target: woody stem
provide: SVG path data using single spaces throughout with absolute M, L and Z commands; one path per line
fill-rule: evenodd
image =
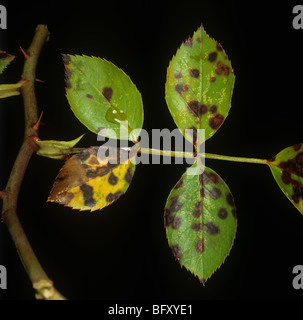
M 42 25 L 38 25 L 32 42 L 27 52 L 26 59 L 23 70 L 22 80 L 26 79 L 27 81 L 21 89 L 24 104 L 25 118 L 25 133 L 23 142 L 12 169 L 3 197 L 2 220 L 7 226 L 20 258 L 29 277 L 37 293 L 36 297 L 39 298 L 52 300 L 65 299 L 54 287 L 52 282 L 47 276 L 40 264 L 29 242 L 17 215 L 17 204 L 19 191 L 22 183 L 23 178 L 32 155 L 37 150 L 37 146 L 33 141 L 32 136 L 37 136 L 38 132 L 34 125 L 38 121 L 37 110 L 37 105 L 34 86 L 37 61 L 44 43 L 48 40 L 49 32 L 46 26 Z

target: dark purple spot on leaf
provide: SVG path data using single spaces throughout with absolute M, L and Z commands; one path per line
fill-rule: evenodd
M 205 105 L 200 105 L 202 104 L 198 101 L 190 101 L 188 104 L 188 108 L 192 113 L 195 116 L 199 118 L 204 114 L 207 112 L 207 106 Z
M 114 185 L 116 185 L 118 181 L 118 177 L 116 176 L 115 175 L 113 172 L 111 172 L 108 179 L 109 184 Z
M 218 53 L 215 51 L 210 53 L 209 52 L 208 59 L 210 62 L 213 62 L 217 59 Z
M 180 246 L 181 245 L 176 244 L 174 245 L 172 245 L 171 248 L 173 254 L 178 261 L 180 261 L 182 258 L 182 250 Z
M 124 193 L 120 191 L 117 191 L 115 194 L 109 193 L 106 198 L 106 201 L 110 203 L 115 201 Z
M 110 87 L 104 87 L 102 90 L 102 94 L 108 102 L 110 102 L 112 98 L 113 93 L 113 89 Z
M 202 201 L 200 201 L 196 203 L 195 208 L 193 212 L 193 215 L 195 218 L 199 218 L 202 214 Z
M 172 197 L 171 200 L 170 208 L 169 208 L 171 212 L 176 212 L 180 210 L 183 206 L 183 204 L 178 201 L 178 195 L 176 195 Z
M 205 231 L 211 235 L 215 235 L 219 233 L 220 230 L 218 226 L 214 225 L 212 222 L 206 222 L 208 223 L 204 224 Z
M 211 114 L 212 113 L 213 114 L 217 112 L 217 106 L 216 105 L 212 105 L 209 110 Z
M 184 46 L 191 48 L 193 45 L 193 40 L 190 36 L 184 43 Z
M 172 228 L 174 229 L 178 229 L 181 225 L 181 218 L 179 216 L 175 216 L 172 221 Z
M 190 72 L 191 77 L 196 78 L 198 78 L 200 74 L 200 73 L 198 69 L 191 69 Z
M 210 194 L 211 198 L 215 200 L 220 198 L 222 193 L 221 192 L 218 188 L 213 188 L 209 191 L 209 196 Z
M 200 232 L 202 229 L 202 223 L 196 223 L 192 225 L 192 229 L 197 232 Z
M 209 123 L 210 127 L 214 130 L 216 130 L 221 126 L 224 121 L 224 116 L 220 115 L 222 114 L 217 114 L 217 115 L 209 119 Z
M 93 99 L 93 96 L 89 94 L 86 94 L 86 97 L 90 99 Z
M 94 207 L 96 204 L 96 202 L 93 197 L 93 187 L 85 184 L 81 185 L 80 188 L 81 192 L 82 190 L 84 202 L 85 206 L 92 207 Z
M 197 253 L 200 254 L 204 252 L 205 247 L 205 243 L 204 239 L 199 239 L 195 246 L 196 250 Z
M 219 208 L 218 217 L 221 219 L 226 219 L 226 218 L 228 214 L 227 210 L 225 208 L 221 208 L 220 210 Z
M 180 72 L 176 72 L 175 75 L 174 75 L 176 79 L 181 79 L 182 78 L 182 74 Z
M 234 199 L 231 193 L 230 193 L 226 195 L 226 200 L 229 205 L 233 207 L 235 206 Z
M 131 168 L 128 168 L 127 172 L 126 173 L 124 178 L 126 181 L 126 182 L 130 184 L 132 180 L 133 176 L 133 172 Z

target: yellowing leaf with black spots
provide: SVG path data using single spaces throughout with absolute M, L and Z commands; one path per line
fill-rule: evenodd
M 286 196 L 299 211 L 303 215 L 303 143 L 300 143 L 293 146 L 287 148 L 283 150 L 275 156 L 272 160 L 268 160 L 267 162 L 276 181 L 279 186 L 283 192 Z
M 130 153 L 124 150 L 111 147 L 100 146 L 102 147 L 92 147 L 82 152 L 71 157 L 60 170 L 50 194 L 48 201 L 56 202 L 75 209 L 84 210 L 89 210 L 93 211 L 102 209 L 118 199 L 121 195 L 125 193 L 131 182 L 135 169 L 135 164 L 132 163 Z
M 179 262 L 183 266 L 199 278 L 203 284 L 221 265 L 230 252 L 235 237 L 237 224 L 236 213 L 233 197 L 228 187 L 219 175 L 209 168 L 204 167 L 204 172 L 200 174 L 196 163 L 186 171 L 170 193 L 165 207 L 164 222 L 169 245 L 175 257 Z
M 221 45 L 209 36 L 202 26 L 182 44 L 171 61 L 167 71 L 167 78 L 165 88 L 165 98 L 171 114 L 177 126 L 185 137 L 187 139 L 195 145 L 195 135 L 190 135 L 186 133 L 185 129 L 205 129 L 205 140 L 209 139 L 220 127 L 223 123 L 229 112 L 231 105 L 231 101 L 235 78 L 231 63 Z

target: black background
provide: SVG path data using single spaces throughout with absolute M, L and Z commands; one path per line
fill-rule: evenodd
M 43 111 L 43 126 L 40 130 L 40 139 L 71 140 L 87 131 L 79 146 L 97 145 L 96 136 L 90 132 L 73 116 L 65 96 L 64 72 L 61 53 L 80 54 L 99 56 L 111 61 L 127 73 L 142 94 L 145 114 L 144 127 L 149 133 L 154 128 L 176 128 L 163 99 L 167 65 L 178 47 L 203 23 L 207 33 L 221 43 L 232 62 L 236 78 L 230 114 L 221 128 L 206 144 L 206 152 L 247 157 L 270 158 L 284 148 L 303 141 L 302 124 L 302 50 L 303 30 L 294 30 L 292 26 L 292 8 L 296 3 L 281 1 L 269 3 L 261 2 L 238 3 L 233 1 L 161 1 L 131 2 L 104 1 L 46 2 L 34 3 L 30 1 L 4 3 L 8 12 L 8 30 L 0 30 L 1 49 L 18 56 L 0 80 L 11 83 L 19 81 L 24 60 L 18 48 L 29 46 L 37 23 L 47 24 L 51 34 L 50 40 L 44 47 L 37 70 L 37 77 L 46 83 L 36 83 L 39 112 Z M 176 262 L 168 246 L 163 225 L 163 209 L 169 192 L 185 170 L 186 165 L 139 165 L 129 190 L 119 201 L 97 213 L 79 213 L 58 205 L 46 202 L 50 189 L 63 162 L 34 156 L 29 166 L 22 185 L 18 206 L 19 216 L 33 248 L 46 272 L 60 292 L 70 299 L 124 300 L 133 299 L 158 300 L 167 299 L 295 299 L 303 297 L 303 291 L 292 288 L 293 266 L 303 263 L 303 218 L 279 189 L 267 166 L 207 160 L 206 164 L 215 170 L 226 182 L 234 195 L 238 216 L 238 227 L 235 242 L 229 256 L 221 267 L 207 282 L 205 287 L 194 277 Z M 0 107 L 1 161 L 0 189 L 4 188 L 23 137 L 24 116 L 21 96 L 3 100 Z M 8 273 L 8 289 L 0 292 L 3 299 L 34 299 L 33 290 L 4 224 L 0 226 L 1 238 L 1 264 L 6 266 Z

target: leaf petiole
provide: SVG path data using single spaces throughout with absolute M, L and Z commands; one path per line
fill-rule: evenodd
M 250 163 L 261 164 L 267 164 L 267 160 L 265 159 L 248 158 L 244 157 L 237 157 L 221 155 L 208 153 L 202 153 L 197 155 L 203 158 L 229 161 L 236 162 Z M 148 154 L 165 156 L 178 157 L 192 159 L 196 157 L 192 152 L 172 151 L 147 148 L 140 148 L 139 150 L 141 153 Z

